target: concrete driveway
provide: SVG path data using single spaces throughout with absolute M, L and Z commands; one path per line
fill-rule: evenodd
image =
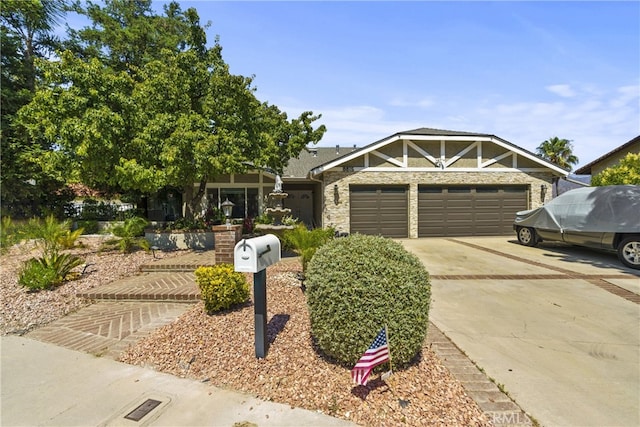
M 549 243 L 532 248 L 519 245 L 514 237 L 495 237 L 433 238 L 400 240 L 403 245 L 422 260 L 431 276 L 432 294 L 431 321 L 514 399 L 528 413 L 543 426 L 640 426 L 640 271 L 623 267 L 614 254 Z

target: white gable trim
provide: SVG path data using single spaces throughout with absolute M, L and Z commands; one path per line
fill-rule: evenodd
M 369 153 L 379 148 L 401 139 L 397 134 L 391 137 L 380 141 L 371 145 L 352 152 L 345 156 L 328 163 L 315 168 L 310 171 L 311 175 L 317 175 L 322 173 L 328 170 L 338 166 L 349 161 Z
M 406 162 L 402 162 L 383 153 L 381 153 L 375 150 L 374 150 L 370 153 L 388 162 L 396 165 L 400 167 L 406 167 L 407 163 Z
M 369 168 L 369 155 L 372 154 L 383 159 L 388 162 L 398 166 L 400 171 L 409 171 L 414 168 L 407 168 L 407 151 L 409 146 L 435 165 L 441 161 L 445 167 L 450 166 L 466 153 L 477 146 L 478 151 L 478 169 L 472 170 L 485 169 L 490 165 L 511 155 L 513 160 L 512 164 L 513 170 L 527 171 L 550 170 L 556 174 L 564 177 L 568 176 L 569 172 L 526 151 L 521 149 L 494 136 L 470 135 L 451 136 L 445 135 L 425 135 L 397 134 L 355 151 L 333 161 L 315 168 L 309 172 L 311 176 L 316 176 L 359 157 L 364 156 L 365 168 L 356 170 L 377 170 L 382 171 L 390 168 Z M 376 150 L 399 140 L 403 140 L 403 161 L 392 158 Z M 482 163 L 482 148 L 483 142 L 489 142 L 504 148 L 508 152 Z M 444 155 L 445 141 L 470 142 L 470 145 L 445 162 Z M 437 157 L 417 146 L 412 140 L 419 141 L 441 141 L 440 155 Z M 542 166 L 540 169 L 536 168 L 517 169 L 517 156 L 521 156 Z M 460 172 L 467 169 L 455 169 Z M 486 170 L 497 171 L 495 168 Z
M 462 150 L 445 163 L 445 167 L 447 167 L 451 165 L 457 161 L 463 156 L 471 150 L 481 145 L 482 144 L 477 141 L 476 141 L 471 144 Z M 479 165 L 480 168 L 483 165 Z M 444 147 L 441 149 L 444 150 Z
M 416 144 L 409 140 L 406 141 L 406 146 L 410 147 L 421 155 L 435 165 L 437 163 L 438 159 L 437 159 L 433 156 L 420 147 L 416 145 Z
M 516 163 L 516 158 L 517 158 L 514 152 L 510 151 L 509 151 L 505 153 L 504 153 L 485 162 L 480 164 L 479 167 L 482 168 L 486 168 L 486 167 L 499 161 L 510 156 L 512 156 L 512 163 Z

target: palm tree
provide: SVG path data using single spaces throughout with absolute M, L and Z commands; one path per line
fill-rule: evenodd
M 577 164 L 579 160 L 577 156 L 573 155 L 573 146 L 570 140 L 565 139 L 561 139 L 556 136 L 548 139 L 540 144 L 536 149 L 538 156 L 564 169 L 571 171 L 573 165 Z M 555 192 L 556 196 L 558 193 L 558 178 L 554 178 Z

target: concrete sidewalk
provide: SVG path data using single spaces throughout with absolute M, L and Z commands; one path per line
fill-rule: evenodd
M 319 413 L 261 400 L 247 394 L 217 388 L 207 384 L 121 363 L 18 336 L 2 336 L 0 349 L 2 360 L 0 425 L 5 426 L 232 426 L 236 423 L 253 423 L 259 426 L 347 426 L 354 424 Z M 124 418 L 149 398 L 161 403 L 138 421 Z

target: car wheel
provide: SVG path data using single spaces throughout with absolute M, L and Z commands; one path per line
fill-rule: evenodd
M 624 239 L 619 245 L 617 250 L 618 256 L 621 262 L 628 267 L 636 269 L 640 269 L 640 236 L 633 236 Z
M 537 238 L 536 234 L 535 229 L 527 227 L 519 227 L 517 230 L 517 237 L 520 244 L 527 246 L 535 246 L 537 243 Z

